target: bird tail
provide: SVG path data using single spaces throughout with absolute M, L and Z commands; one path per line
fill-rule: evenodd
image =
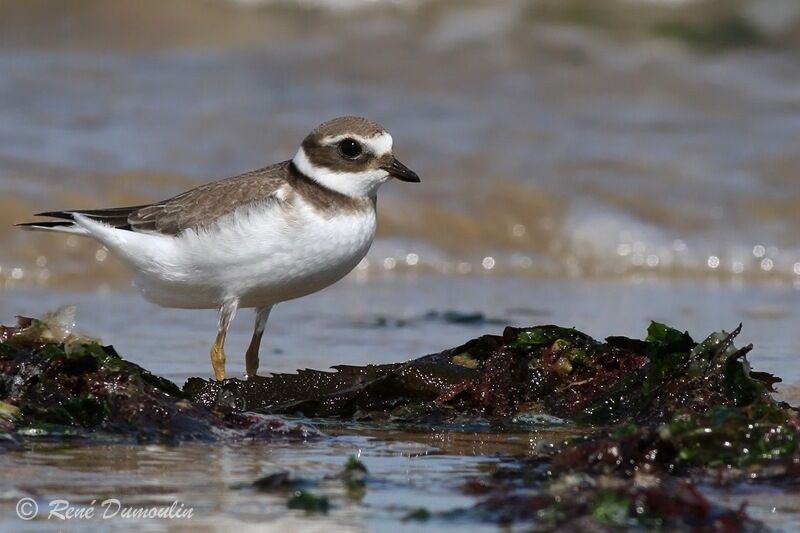
M 59 220 L 53 221 L 33 222 L 16 224 L 24 229 L 63 232 L 61 233 L 90 234 L 84 224 L 76 222 L 76 215 L 91 220 L 105 224 L 117 229 L 132 230 L 128 219 L 131 214 L 146 206 L 145 205 L 114 208 L 87 210 L 57 211 L 37 213 L 35 216 L 54 218 Z
M 34 216 L 41 216 L 62 219 L 62 220 L 34 222 L 15 224 L 15 226 L 26 230 L 39 231 L 49 231 L 82 235 L 88 235 L 88 231 L 75 223 L 73 212 L 61 211 L 56 212 L 49 212 L 39 213 Z

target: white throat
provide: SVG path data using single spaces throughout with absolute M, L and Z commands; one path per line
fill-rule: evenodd
M 389 173 L 382 169 L 376 169 L 359 172 L 344 172 L 314 165 L 309 159 L 301 145 L 292 161 L 300 172 L 324 186 L 337 192 L 353 197 L 374 197 L 379 187 L 389 179 Z

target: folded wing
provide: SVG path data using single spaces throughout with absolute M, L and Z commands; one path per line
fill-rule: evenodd
M 244 205 L 273 198 L 277 190 L 284 183 L 287 162 L 200 186 L 169 199 L 152 204 L 102 209 L 55 211 L 39 213 L 35 216 L 55 218 L 60 220 L 24 223 L 17 225 L 31 229 L 83 233 L 74 223 L 74 215 L 79 214 L 119 229 L 131 231 L 176 235 L 187 229 L 199 229 L 213 224 L 221 217 Z

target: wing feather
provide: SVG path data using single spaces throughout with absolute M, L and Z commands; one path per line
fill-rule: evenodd
M 169 235 L 176 235 L 188 229 L 198 229 L 212 225 L 221 217 L 231 213 L 242 206 L 274 198 L 279 188 L 285 183 L 289 161 L 211 183 L 205 184 L 163 201 L 146 205 L 100 209 L 44 212 L 36 215 L 72 221 L 76 213 L 110 225 L 116 228 L 138 232 L 148 232 Z M 30 225 L 61 227 L 70 224 L 69 222 L 43 222 Z

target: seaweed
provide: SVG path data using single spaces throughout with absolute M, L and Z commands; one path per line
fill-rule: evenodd
M 765 373 L 751 373 L 745 356 L 752 346 L 737 349 L 732 345 L 742 326 L 729 333 L 714 333 L 698 344 L 690 335 L 653 321 L 644 340 L 610 337 L 603 343 L 575 329 L 549 325 L 521 329 L 508 327 L 501 335 L 484 335 L 450 350 L 401 363 L 358 367 L 337 365 L 332 372 L 308 370 L 241 381 L 234 379 L 220 382 L 191 378 L 183 389 L 194 400 L 209 406 L 220 405 L 236 409 L 268 413 L 420 424 L 463 422 L 465 417 L 499 426 L 513 426 L 515 422 L 537 416 L 582 424 L 663 423 L 681 411 L 702 413 L 714 406 L 742 406 L 767 397 L 777 378 Z
M 432 516 L 431 512 L 424 508 L 417 508 L 412 511 L 408 512 L 402 519 L 404 522 L 415 521 L 423 522 L 429 520 Z
M 605 531 L 621 529 L 683 531 L 689 530 L 738 532 L 743 531 L 763 531 L 764 527 L 758 522 L 748 517 L 744 509 L 729 509 L 714 504 L 703 496 L 696 485 L 687 481 L 670 479 L 660 483 L 649 485 L 621 482 L 615 478 L 601 477 L 592 479 L 574 477 L 557 479 L 549 490 L 531 491 L 531 486 L 515 490 L 501 483 L 492 490 L 491 494 L 473 508 L 463 513 L 485 521 L 501 524 L 532 523 L 535 530 L 580 531 Z
M 340 472 L 335 475 L 325 477 L 321 480 L 313 480 L 298 477 L 287 471 L 280 471 L 268 474 L 257 479 L 251 483 L 239 484 L 230 487 L 235 490 L 253 490 L 257 492 L 287 494 L 287 507 L 291 509 L 302 510 L 309 514 L 316 513 L 326 513 L 333 506 L 327 496 L 315 494 L 314 490 L 319 488 L 320 481 L 329 480 L 340 480 L 350 501 L 360 501 L 364 496 L 366 492 L 367 470 L 363 463 L 354 456 L 350 456 Z
M 709 20 L 664 20 L 654 24 L 653 30 L 656 35 L 670 38 L 680 41 L 693 48 L 703 51 L 717 51 L 765 44 L 766 38 L 751 21 L 739 14 L 734 14 Z
M 308 491 L 297 491 L 287 500 L 287 506 L 289 509 L 302 510 L 308 514 L 317 513 L 327 513 L 331 506 L 327 497 L 316 495 Z
M 213 409 L 192 402 L 182 390 L 173 383 L 121 358 L 111 346 L 102 346 L 94 339 L 77 335 L 60 323 L 64 317 L 72 314 L 59 311 L 40 320 L 20 317 L 16 326 L 0 328 L 2 339 L 0 343 L 0 430 L 14 436 L 12 443 L 24 440 L 63 439 L 106 442 L 110 438 L 124 441 L 150 442 L 211 441 L 222 439 L 313 438 L 319 434 L 314 428 L 275 417 Z
M 248 408 L 273 413 L 299 413 L 303 415 L 441 428 L 451 423 L 464 427 L 483 421 L 508 431 L 533 424 L 572 425 L 577 436 L 539 448 L 533 457 L 510 458 L 493 473 L 475 478 L 465 485 L 464 492 L 480 498 L 475 507 L 438 513 L 422 508 L 409 510 L 403 521 L 474 520 L 503 524 L 530 523 L 536 530 L 687 529 L 734 531 L 761 531 L 764 526 L 748 516 L 744 509 L 729 509 L 712 503 L 700 491 L 705 484 L 752 483 L 795 484 L 800 470 L 800 419 L 796 410 L 769 395 L 779 379 L 771 374 L 751 371 L 746 357 L 753 346 L 738 348 L 733 343 L 743 327 L 711 334 L 698 343 L 686 332 L 653 321 L 643 340 L 612 336 L 601 342 L 575 329 L 552 325 L 505 329 L 501 335 L 484 335 L 455 348 L 403 363 L 362 367 L 337 367 L 335 372 L 302 371 L 297 374 L 218 383 L 190 379 L 184 391 L 213 405 L 224 394 L 239 395 Z
M 701 487 L 708 485 L 735 485 L 740 492 L 744 483 L 775 486 L 796 485 L 800 474 L 799 418 L 795 409 L 775 402 L 759 401 L 744 407 L 717 407 L 706 413 L 684 413 L 655 428 L 633 424 L 609 428 L 584 437 L 554 444 L 534 457 L 510 461 L 485 476 L 472 479 L 462 488 L 465 493 L 480 496 L 480 502 L 466 512 L 481 520 L 499 523 L 529 522 L 539 529 L 595 529 L 599 527 L 680 530 L 762 531 L 764 526 L 747 516 L 744 508 L 728 509 L 712 503 L 702 494 Z
M 367 475 L 367 468 L 356 456 L 350 456 L 343 469 L 338 476 L 344 486 L 348 496 L 352 500 L 361 500 L 365 494 Z

